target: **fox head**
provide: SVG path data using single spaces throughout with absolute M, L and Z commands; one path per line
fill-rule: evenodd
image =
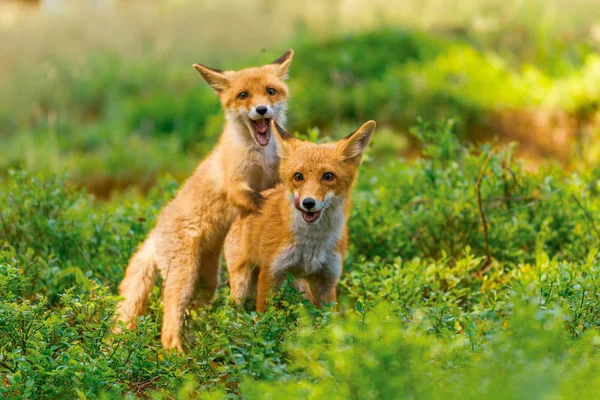
M 288 88 L 285 82 L 294 51 L 290 49 L 279 58 L 271 63 L 260 67 L 249 68 L 237 71 L 224 71 L 207 67 L 199 64 L 193 64 L 195 68 L 216 93 L 220 100 L 228 122 L 241 124 L 258 145 L 265 146 L 269 144 L 272 135 L 270 122 L 274 121 L 284 125 L 286 116 L 288 92 Z
M 334 143 L 317 144 L 301 141 L 286 132 L 282 132 L 282 128 L 273 123 L 272 129 L 275 133 L 281 157 L 280 168 L 280 176 L 294 207 L 294 213 L 305 222 L 310 224 L 320 221 L 325 214 L 343 205 L 345 201 L 349 196 L 357 175 L 357 171 L 362 159 L 363 154 L 369 143 L 376 125 L 374 121 L 368 121 L 357 130 L 346 137 Z

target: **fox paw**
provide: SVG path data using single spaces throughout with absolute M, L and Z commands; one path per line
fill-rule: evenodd
M 239 191 L 233 191 L 228 194 L 228 202 L 242 211 L 251 213 L 258 211 L 264 202 L 265 198 L 261 193 L 250 189 L 246 189 Z
M 250 199 L 253 206 L 253 210 L 251 211 L 256 211 L 261 208 L 265 200 L 265 198 L 261 193 L 256 191 L 252 191 L 250 195 Z
M 168 349 L 174 349 L 178 351 L 179 352 L 183 352 L 183 349 L 182 344 L 178 335 L 169 334 L 167 333 L 163 333 L 161 339 L 163 347 L 163 348 Z

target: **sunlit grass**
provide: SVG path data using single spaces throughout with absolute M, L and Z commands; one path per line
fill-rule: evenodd
M 146 181 L 157 174 L 171 172 L 182 178 L 211 147 L 223 126 L 218 101 L 190 66 L 194 61 L 221 68 L 236 68 L 270 61 L 292 46 L 298 51 L 291 72 L 290 128 L 300 131 L 317 126 L 324 135 L 336 137 L 346 133 L 346 127 L 374 118 L 389 132 L 386 142 L 394 142 L 380 157 L 390 158 L 416 153 L 405 133 L 419 115 L 428 119 L 459 117 L 461 137 L 484 141 L 496 136 L 505 141 L 519 139 L 532 157 L 557 157 L 566 166 L 575 166 L 580 159 L 593 164 L 599 152 L 593 144 L 597 135 L 598 63 L 600 4 L 594 1 L 450 1 L 432 0 L 395 2 L 384 0 L 370 2 L 351 0 L 294 2 L 225 0 L 196 2 L 180 1 L 133 2 L 98 11 L 74 2 L 58 12 L 14 14 L 0 25 L 0 105 L 1 171 L 21 166 L 30 170 L 69 171 L 72 178 L 91 187 L 90 181 Z M 572 153 L 572 139 L 580 140 L 587 154 Z M 132 155 L 122 150 L 134 145 L 141 150 Z

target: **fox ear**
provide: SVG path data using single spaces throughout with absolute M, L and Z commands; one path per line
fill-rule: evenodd
M 343 139 L 340 140 L 336 145 L 341 156 L 342 160 L 358 164 L 360 164 L 363 154 L 369 143 L 376 126 L 376 122 L 371 120 L 365 123 L 357 130 Z
M 229 86 L 229 81 L 227 77 L 223 74 L 224 71 L 207 67 L 200 64 L 194 64 L 193 66 L 200 74 L 203 78 L 211 87 L 214 91 L 218 94 L 230 87 Z
M 294 52 L 291 48 L 280 57 L 271 63 L 277 66 L 277 74 L 281 80 L 286 80 L 288 77 L 288 70 L 294 54 Z
M 286 158 L 293 151 L 295 146 L 299 141 L 295 136 L 287 131 L 276 123 L 277 122 L 271 121 L 271 128 L 277 143 L 278 143 L 278 151 L 281 158 Z

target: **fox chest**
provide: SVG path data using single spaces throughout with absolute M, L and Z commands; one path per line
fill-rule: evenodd
M 335 244 L 332 239 L 324 242 L 310 241 L 307 243 L 297 243 L 282 250 L 273 263 L 272 270 L 277 274 L 282 274 L 289 273 L 298 278 L 305 278 L 312 275 L 324 273 L 331 275 L 341 275 L 342 261 L 340 254 L 335 249 Z
M 257 153 L 254 155 L 252 165 L 254 166 L 249 171 L 247 179 L 250 187 L 255 190 L 260 191 L 274 187 L 279 180 L 279 158 L 276 153 L 276 149 L 272 149 L 267 148 L 264 152 Z

